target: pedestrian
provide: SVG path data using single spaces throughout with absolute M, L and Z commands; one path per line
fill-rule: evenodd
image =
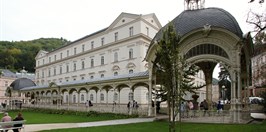
M 3 118 L 0 120 L 3 122 L 8 122 L 12 120 L 10 116 L 9 116 L 7 112 L 5 112 Z M 13 126 L 5 126 L 5 128 L 8 128 Z M 9 131 L 7 130 L 3 131 L 5 132 Z
M 219 115 L 222 111 L 222 106 L 221 101 L 218 101 L 217 107 L 217 111 Z
M 185 116 L 186 107 L 184 103 L 185 102 L 181 102 L 180 108 L 181 114 L 181 118 L 184 118 Z
M 93 106 L 92 102 L 89 100 L 89 107 Z
M 192 116 L 193 109 L 194 107 L 192 101 L 193 100 L 189 100 L 187 106 L 188 104 L 188 113 L 191 118 Z
M 16 118 L 12 120 L 15 121 L 20 121 L 25 119 L 23 118 L 21 113 L 19 112 Z M 15 124 L 14 127 L 22 127 L 22 124 Z M 17 129 L 13 129 L 13 132 L 19 132 L 21 130 Z
M 207 99 L 204 100 L 202 106 L 203 104 L 204 115 L 202 116 L 206 116 L 205 115 L 208 110 L 208 102 L 205 100 Z
M 89 106 L 89 103 L 88 99 L 85 103 L 86 108 L 90 107 Z
M 127 105 L 128 111 L 129 114 L 130 112 L 131 102 L 129 101 Z

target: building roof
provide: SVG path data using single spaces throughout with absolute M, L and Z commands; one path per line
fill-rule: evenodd
M 28 87 L 36 86 L 36 84 L 31 80 L 27 78 L 21 78 L 17 79 L 10 84 L 10 87 L 14 88 L 12 89 L 15 90 L 19 90 L 23 88 Z
M 202 28 L 207 24 L 211 26 L 212 27 L 216 27 L 225 29 L 233 33 L 239 37 L 242 38 L 243 34 L 240 27 L 239 27 L 238 23 L 234 17 L 228 12 L 223 9 L 219 8 L 204 8 L 206 9 L 190 10 L 185 10 L 174 19 L 171 21 L 173 24 L 177 33 L 182 36 L 194 30 Z M 156 36 L 156 40 L 158 40 L 162 37 L 163 31 L 168 25 L 168 24 L 162 28 L 157 34 Z
M 17 78 L 17 75 L 9 70 L 5 69 L 0 69 L 0 71 L 1 73 L 2 71 L 1 76 L 13 78 Z
M 146 77 L 144 76 L 148 77 L 149 75 L 148 71 L 144 71 L 146 72 L 141 72 L 129 74 L 120 75 L 116 76 L 109 77 L 99 78 L 84 80 L 79 80 L 68 82 L 64 82 L 61 84 L 56 84 L 59 86 L 67 86 L 71 85 L 86 84 L 94 83 L 99 82 L 109 81 L 117 79 L 132 79 L 140 77 Z M 27 90 L 38 89 L 47 88 L 50 86 L 48 85 L 43 85 L 41 86 L 33 86 L 25 87 L 22 89 L 21 89 L 22 91 Z

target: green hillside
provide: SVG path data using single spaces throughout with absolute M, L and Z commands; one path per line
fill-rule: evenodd
M 21 70 L 24 66 L 28 72 L 35 72 L 35 57 L 36 55 L 41 49 L 49 52 L 65 44 L 69 43 L 69 41 L 65 39 L 61 38 L 39 38 L 41 39 L 37 39 L 28 41 L 11 41 L 13 42 L 5 41 L 0 41 L 0 68 L 5 69 L 9 69 L 12 71 L 17 71 Z

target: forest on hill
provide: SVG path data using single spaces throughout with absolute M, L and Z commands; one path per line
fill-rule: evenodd
M 35 72 L 35 57 L 40 50 L 44 50 L 49 52 L 62 46 L 66 44 L 71 43 L 67 40 L 62 38 L 39 38 L 41 39 L 37 39 L 28 41 L 11 41 L 13 42 L 7 41 L 0 41 L 0 69 L 8 69 L 14 72 L 19 71 L 24 67 L 28 72 L 33 73 Z

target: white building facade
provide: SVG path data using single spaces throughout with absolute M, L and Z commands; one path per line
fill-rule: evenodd
M 96 90 L 88 85 L 88 82 L 94 82 L 100 80 L 108 80 L 115 78 L 119 78 L 124 75 L 128 76 L 146 72 L 148 67 L 147 63 L 144 59 L 147 50 L 152 39 L 161 27 L 161 26 L 155 14 L 141 15 L 122 13 L 118 17 L 110 26 L 97 32 L 93 33 L 61 47 L 51 52 L 41 51 L 36 55 L 36 81 L 37 87 L 34 87 L 27 90 L 36 90 L 35 96 L 50 96 L 57 93 L 59 90 L 52 91 L 48 90 L 51 83 L 58 85 L 65 85 L 60 91 L 63 95 L 62 103 L 84 103 L 88 100 L 90 100 L 94 103 L 113 103 L 114 101 L 118 101 L 117 96 L 119 96 L 119 103 L 125 104 L 131 100 L 135 100 L 142 104 L 147 103 L 146 95 L 148 88 L 134 88 L 134 93 L 130 93 L 131 90 L 129 85 L 121 90 L 120 95 L 114 92 L 118 89 L 113 86 L 108 86 L 107 90 L 103 84 L 97 84 Z M 72 86 L 66 86 L 68 84 L 77 84 L 77 82 L 84 82 L 83 84 Z M 148 73 L 145 77 L 148 78 Z M 43 88 L 41 90 L 37 88 Z

